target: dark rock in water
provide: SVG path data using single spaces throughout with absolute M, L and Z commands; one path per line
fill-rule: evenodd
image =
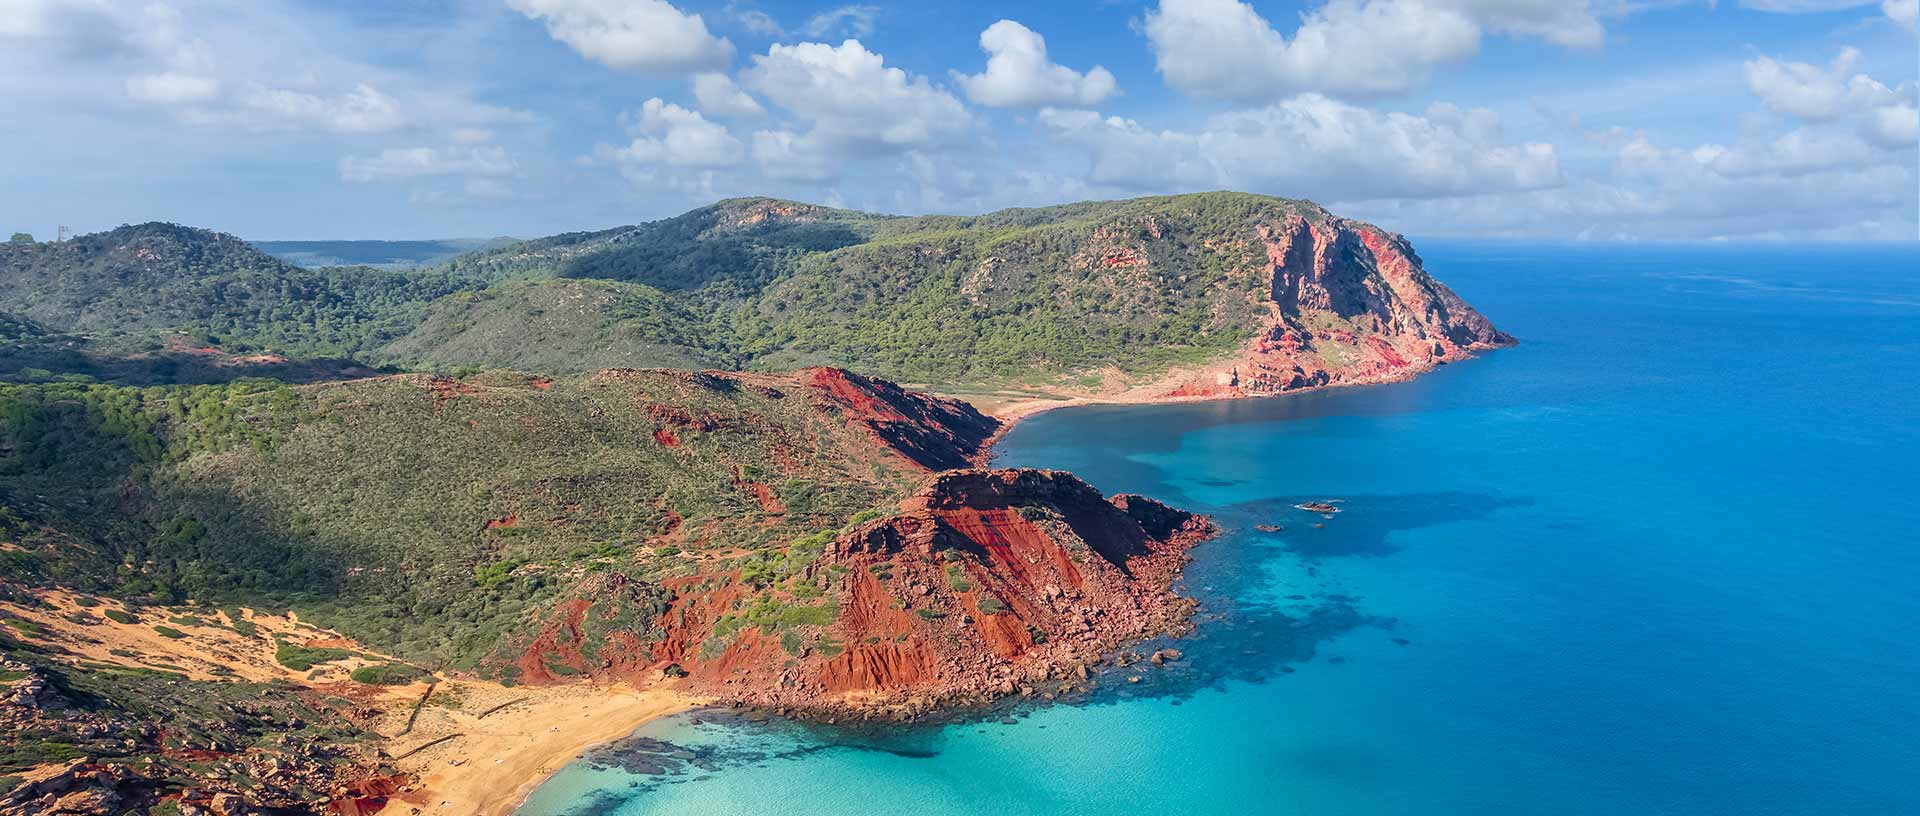
M 1284 674 L 1290 674 L 1295 673 L 1294 667 L 1290 666 L 1280 666 L 1280 672 Z
M 1403 646 L 1409 645 L 1410 641 L 1408 639 L 1401 637 L 1395 637 L 1391 639 L 1395 644 Z
M 1339 656 L 1329 657 L 1329 663 L 1335 665 L 1345 664 L 1346 658 Z
M 1254 526 L 1254 530 L 1265 533 L 1274 533 L 1281 532 L 1285 529 L 1282 525 L 1270 524 L 1259 524 Z
M 1295 506 L 1297 509 L 1324 514 L 1330 516 L 1333 514 L 1340 512 L 1340 508 L 1332 504 L 1325 502 L 1307 502 Z

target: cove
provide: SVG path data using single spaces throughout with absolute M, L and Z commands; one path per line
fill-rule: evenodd
M 997 464 L 1070 469 L 1107 493 L 1136 492 L 1216 517 L 1227 533 L 1197 549 L 1182 589 L 1202 602 L 1195 634 L 1172 643 L 1186 655 L 1168 667 L 1109 670 L 1092 698 L 955 725 L 866 732 L 698 712 L 656 722 L 562 770 L 521 807 L 526 816 L 613 814 L 1215 814 L 1851 814 L 1920 812 L 1920 656 L 1915 456 L 1920 453 L 1920 249 L 1869 245 L 1607 246 L 1422 242 L 1427 266 L 1523 344 L 1407 383 L 1232 402 L 1065 409 L 1024 420 L 999 446 Z M 1332 518 L 1294 507 L 1306 501 L 1334 501 Z

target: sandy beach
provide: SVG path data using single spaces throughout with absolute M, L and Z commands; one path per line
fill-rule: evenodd
M 596 686 L 583 684 L 545 688 L 511 689 L 489 684 L 456 683 L 447 691 L 459 701 L 458 708 L 427 706 L 411 734 L 389 740 L 389 752 L 396 754 L 452 734 L 460 735 L 395 762 L 397 766 L 419 774 L 419 788 L 401 795 L 390 808 L 403 814 L 410 807 L 435 816 L 508 816 L 543 781 L 592 747 L 625 737 L 647 721 L 694 708 L 703 701 L 665 688 L 638 689 L 622 684 Z M 506 707 L 480 718 L 487 709 L 510 702 Z
M 1150 405 L 1255 399 L 1294 395 L 1336 388 L 1386 384 L 1411 380 L 1433 370 L 1435 366 L 1414 366 L 1383 374 L 1279 391 L 1247 391 L 1229 386 L 1201 394 L 1169 394 L 1170 389 L 1193 379 L 1196 371 L 1206 373 L 1220 368 L 1215 366 L 1209 370 L 1180 368 L 1152 382 L 1098 392 L 1045 393 L 1033 391 L 1004 391 L 978 392 L 932 389 L 927 393 L 966 402 L 982 413 L 1001 421 L 1002 425 L 985 441 L 975 459 L 975 465 L 988 466 L 992 460 L 994 447 L 1021 421 L 1039 414 L 1070 407 L 1102 405 Z M 1478 359 L 1480 351 L 1450 363 Z

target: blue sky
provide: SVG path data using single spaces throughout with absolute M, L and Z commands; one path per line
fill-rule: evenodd
M 725 196 L 766 194 L 891 213 L 969 212 L 1088 199 L 1223 188 L 1313 199 L 1343 213 L 1412 234 L 1597 239 L 1829 238 L 1915 239 L 1920 230 L 1919 69 L 1914 0 L 1748 0 L 1710 5 L 1659 0 L 1339 0 L 1303 3 L 1229 0 L 940 4 L 637 0 L 247 0 L 0 0 L 0 90 L 10 121 L 0 132 L 0 227 L 49 236 L 60 223 L 85 231 L 165 219 L 257 238 L 405 238 L 541 234 L 620 225 L 674 214 Z

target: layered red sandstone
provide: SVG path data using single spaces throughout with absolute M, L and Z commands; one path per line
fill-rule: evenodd
M 902 457 L 913 468 L 930 471 L 967 466 L 1001 425 L 963 401 L 939 398 L 909 391 L 889 381 L 866 377 L 840 368 L 816 367 L 785 374 L 764 374 L 718 371 L 695 372 L 667 369 L 609 369 L 592 375 L 601 382 L 630 376 L 671 377 L 701 388 L 752 387 L 769 394 L 798 394 L 819 410 L 864 430 L 877 455 Z M 685 431 L 707 432 L 740 422 L 734 418 L 690 412 L 678 405 L 649 405 L 649 415 L 661 427 L 653 433 L 657 444 L 677 448 Z
M 1193 605 L 1170 590 L 1190 547 L 1214 530 L 1207 520 L 1138 496 L 1108 498 L 1070 474 L 1055 471 L 966 469 L 941 473 L 899 507 L 899 513 L 858 526 L 834 540 L 807 574 L 828 584 L 841 614 L 825 632 L 839 648 L 812 647 L 796 657 L 783 652 L 776 639 L 748 629 L 721 654 L 705 659 L 691 642 L 666 642 L 654 655 L 687 668 L 692 689 L 725 700 L 825 714 L 853 711 L 911 716 L 941 706 L 1030 691 L 1077 676 L 1075 669 L 1129 643 L 1183 628 Z M 712 599 L 686 598 L 671 615 L 699 615 Z
M 1318 221 L 1295 214 L 1276 224 L 1259 224 L 1254 231 L 1266 257 L 1261 273 L 1270 280 L 1264 303 L 1269 311 L 1260 330 L 1231 358 L 1192 372 L 1162 393 L 1167 397 L 1225 397 L 1268 394 L 1331 385 L 1385 382 L 1405 379 L 1484 350 L 1510 345 L 1515 341 L 1430 274 L 1405 238 L 1369 224 L 1333 217 Z

